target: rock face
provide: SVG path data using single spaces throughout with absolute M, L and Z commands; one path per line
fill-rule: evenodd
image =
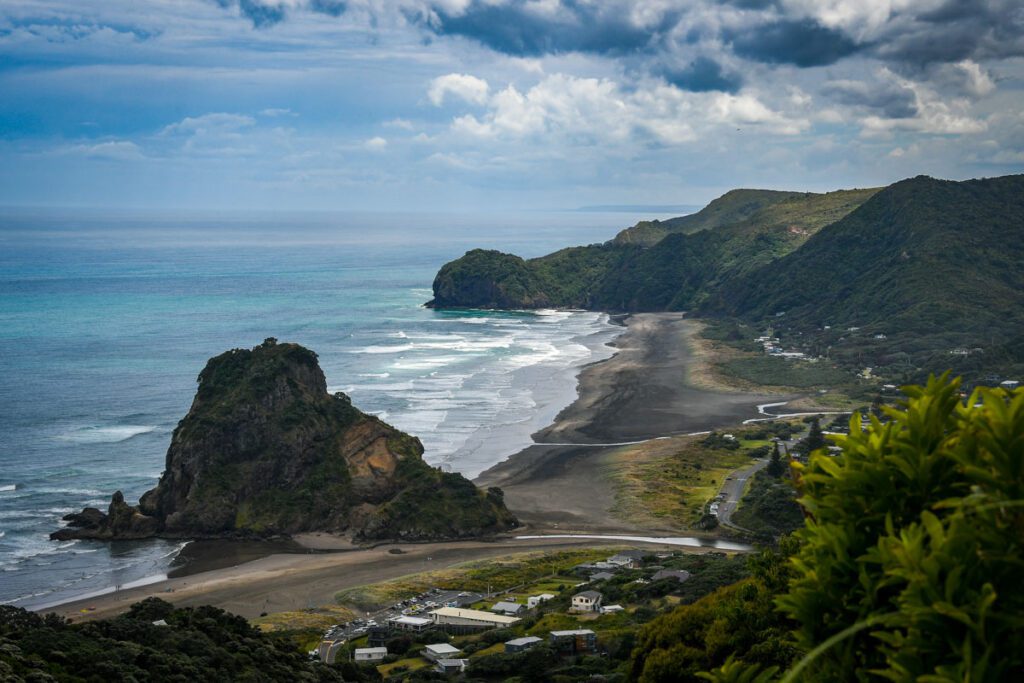
M 456 307 L 507 309 L 523 309 L 544 308 L 552 306 L 552 300 L 544 291 L 544 284 L 521 257 L 492 250 L 477 249 L 468 252 L 462 257 L 443 266 L 435 278 L 433 285 L 434 299 L 426 305 L 439 308 Z
M 343 393 L 329 394 L 315 353 L 296 344 L 280 344 L 271 338 L 251 350 L 232 350 L 210 360 L 198 379 L 198 390 L 190 410 L 176 428 L 166 457 L 166 468 L 157 486 L 142 496 L 137 507 L 127 505 L 120 492 L 115 494 L 106 515 L 93 507 L 66 517 L 68 527 L 52 534 L 52 538 L 130 539 L 153 536 L 185 537 L 265 536 L 314 531 L 346 532 L 358 540 L 387 539 L 425 540 L 477 536 L 513 528 L 517 522 L 504 505 L 500 490 L 480 491 L 461 475 L 442 472 L 424 463 L 420 441 L 357 409 Z

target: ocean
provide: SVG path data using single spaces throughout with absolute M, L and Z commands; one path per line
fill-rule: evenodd
M 105 509 L 115 489 L 134 501 L 160 477 L 172 429 L 189 408 L 197 376 L 208 358 L 231 348 L 252 347 L 268 337 L 302 344 L 318 352 L 331 391 L 346 391 L 357 406 L 421 438 L 427 462 L 472 477 L 528 445 L 530 434 L 547 425 L 575 396 L 575 375 L 582 365 L 610 356 L 615 329 L 601 313 L 560 311 L 512 312 L 433 311 L 421 305 L 430 298 L 432 277 L 443 263 L 477 246 L 536 256 L 564 246 L 605 241 L 634 217 L 615 213 L 526 213 L 509 216 L 382 214 L 163 214 L 12 210 L 0 211 L 0 569 L 0 603 L 37 607 L 166 575 L 183 544 L 164 540 L 113 543 L 47 540 L 63 515 L 89 505 Z

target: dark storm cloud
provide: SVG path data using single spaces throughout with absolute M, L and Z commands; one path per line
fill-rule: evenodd
M 912 22 L 895 22 L 893 31 L 879 44 L 877 55 L 884 60 L 911 68 L 921 68 L 932 64 L 954 62 L 970 58 L 975 60 L 1024 56 L 1024 6 L 1017 0 L 949 0 L 946 4 L 929 12 L 916 16 Z
M 459 15 L 450 14 L 440 9 L 435 10 L 440 21 L 429 28 L 440 35 L 456 35 L 472 39 L 496 51 L 515 56 L 540 56 L 546 54 L 570 52 L 582 52 L 604 54 L 622 54 L 643 49 L 654 43 L 662 31 L 672 26 L 677 19 L 666 17 L 660 26 L 651 29 L 637 27 L 622 13 L 615 9 L 603 11 L 599 4 L 582 3 L 575 0 L 564 0 L 561 11 L 557 16 L 547 16 L 531 10 L 524 0 L 513 0 L 509 3 L 497 5 L 475 2 Z
M 755 61 L 809 67 L 829 65 L 862 49 L 857 43 L 840 31 L 822 26 L 809 19 L 795 21 L 777 21 L 757 27 L 748 28 L 742 32 L 734 31 L 727 32 L 725 38 L 730 41 L 736 54 Z
M 857 81 L 833 81 L 822 87 L 822 93 L 839 104 L 862 107 L 874 110 L 887 118 L 910 118 L 916 116 L 918 112 L 916 97 L 912 90 L 895 83 L 880 84 L 876 82 L 868 83 Z
M 237 7 L 240 14 L 251 21 L 254 27 L 261 28 L 273 26 L 285 20 L 287 16 L 285 6 L 275 4 L 266 4 L 260 0 L 214 0 L 218 5 L 224 8 Z M 309 0 L 308 7 L 312 11 L 334 17 L 342 15 L 347 9 L 347 0 Z
M 696 59 L 684 68 L 676 69 L 669 67 L 663 67 L 654 71 L 662 76 L 670 83 L 682 89 L 696 92 L 719 91 L 734 93 L 739 90 L 743 79 L 736 73 L 726 72 L 720 64 L 712 59 L 703 56 Z

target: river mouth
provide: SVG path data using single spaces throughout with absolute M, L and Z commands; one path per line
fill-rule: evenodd
M 577 534 L 553 534 L 549 535 L 527 535 L 513 537 L 517 540 L 564 539 L 616 540 L 686 547 L 714 548 L 720 550 L 739 552 L 753 552 L 755 548 L 749 545 L 732 541 L 693 537 L 658 537 L 623 535 Z

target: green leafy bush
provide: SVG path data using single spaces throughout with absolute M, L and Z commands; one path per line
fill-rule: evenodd
M 799 644 L 809 651 L 836 636 L 844 637 L 810 662 L 808 680 L 866 680 L 879 677 L 895 681 L 1006 681 L 1024 677 L 1024 586 L 1021 581 L 1024 547 L 1024 393 L 980 388 L 963 402 L 958 383 L 945 376 L 931 379 L 926 387 L 908 387 L 906 410 L 883 408 L 890 421 L 885 425 L 872 417 L 870 429 L 862 433 L 859 413 L 852 417 L 850 435 L 835 437 L 844 452 L 838 458 L 815 454 L 802 474 L 802 504 L 814 518 L 797 535 L 803 545 L 793 561 L 795 575 L 778 605 L 801 626 L 796 632 Z

